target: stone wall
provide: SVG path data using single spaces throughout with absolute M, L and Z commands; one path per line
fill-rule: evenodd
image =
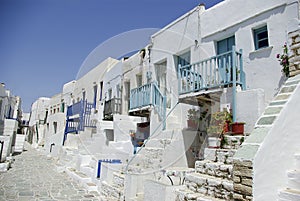
M 300 29 L 297 30 L 292 32 L 291 31 L 288 35 L 289 37 L 289 41 L 290 57 L 289 59 L 290 63 L 290 76 L 294 76 L 298 74 L 300 74 Z
M 234 200 L 241 201 L 249 201 L 253 199 L 252 194 L 253 174 L 252 175 L 253 169 L 253 165 L 252 161 L 248 160 L 234 160 L 233 175 L 233 182 L 234 194 L 233 196 Z

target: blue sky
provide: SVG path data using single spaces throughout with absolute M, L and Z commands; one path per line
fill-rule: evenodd
M 32 103 L 40 96 L 50 97 L 62 91 L 63 84 L 76 78 L 77 73 L 81 65 L 92 50 L 100 44 L 110 38 L 114 36 L 130 30 L 145 28 L 161 28 L 195 7 L 200 3 L 205 3 L 207 9 L 222 0 L 205 0 L 201 1 L 195 0 L 0 0 L 0 81 L 5 83 L 7 89 L 11 90 L 13 94 L 21 97 L 23 102 L 22 107 L 25 112 L 29 112 Z

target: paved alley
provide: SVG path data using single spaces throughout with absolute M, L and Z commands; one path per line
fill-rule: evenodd
M 98 192 L 87 192 L 83 187 L 79 186 L 76 182 L 71 180 L 66 173 L 61 173 L 57 172 L 53 159 L 47 157 L 41 153 L 26 145 L 26 150 L 21 154 L 14 157 L 15 161 L 12 163 L 12 167 L 5 173 L 0 173 L 0 201 L 34 201 L 71 200 L 76 201 L 99 200 Z

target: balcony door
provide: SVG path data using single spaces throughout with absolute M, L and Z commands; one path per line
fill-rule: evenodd
M 236 45 L 235 44 L 235 36 L 230 36 L 232 37 L 229 37 L 225 39 L 221 40 L 217 42 L 217 53 L 218 55 L 228 52 L 232 50 L 232 46 Z
M 218 64 L 221 81 L 222 82 L 227 82 L 230 80 L 232 80 L 232 76 L 229 77 L 231 78 L 228 78 L 228 74 L 229 70 L 231 75 L 232 73 L 232 61 L 231 54 L 227 54 L 223 55 L 222 54 L 226 53 L 232 50 L 232 46 L 235 46 L 235 36 L 231 36 L 231 37 L 226 38 L 217 42 L 217 52 Z
M 165 61 L 158 64 L 155 64 L 156 78 L 158 86 L 160 90 L 163 94 L 163 95 L 167 95 L 167 77 L 166 79 L 167 73 L 167 61 Z

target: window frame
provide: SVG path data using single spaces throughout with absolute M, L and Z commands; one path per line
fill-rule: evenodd
M 269 34 L 267 25 L 263 25 L 265 26 L 261 26 L 257 28 L 254 28 L 253 30 L 253 34 L 254 46 L 255 50 L 259 50 L 265 48 L 270 47 L 269 40 Z M 259 38 L 258 35 L 262 33 L 263 33 L 266 32 L 266 37 L 262 38 Z M 265 41 L 267 41 L 267 45 L 261 46 L 260 47 L 260 42 L 267 40 Z

